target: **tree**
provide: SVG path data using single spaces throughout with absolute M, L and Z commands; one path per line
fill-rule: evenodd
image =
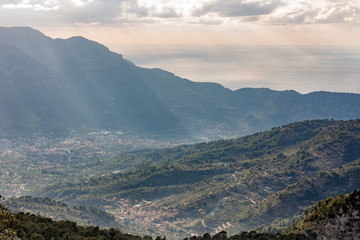
M 12 222 L 14 222 L 15 219 L 13 214 L 5 207 L 1 201 L 5 199 L 0 195 L 0 240 L 6 240 L 13 239 L 17 239 L 16 237 L 16 233 L 12 230 L 9 228 Z

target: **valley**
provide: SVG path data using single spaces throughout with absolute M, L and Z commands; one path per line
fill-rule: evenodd
M 136 151 L 148 151 L 152 149 L 175 146 L 191 140 L 181 140 L 167 141 L 148 139 L 126 134 L 118 131 L 114 132 L 103 130 L 88 130 L 77 131 L 73 130 L 63 134 L 64 135 L 45 134 L 41 132 L 30 132 L 26 134 L 19 132 L 6 133 L 2 131 L 0 141 L 0 161 L 1 167 L 0 171 L 1 195 L 6 197 L 15 196 L 23 196 L 29 194 L 35 189 L 40 189 L 49 184 L 53 184 L 66 181 L 78 182 L 93 177 L 105 174 L 110 174 L 122 170 L 125 166 L 116 166 L 118 169 L 108 165 L 108 160 L 112 157 L 114 157 L 121 153 Z

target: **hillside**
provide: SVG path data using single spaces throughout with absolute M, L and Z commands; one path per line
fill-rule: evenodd
M 317 92 L 303 95 L 293 91 L 273 91 L 269 89 L 252 89 L 246 88 L 232 91 L 214 83 L 196 83 L 159 69 L 147 69 L 138 67 L 118 54 L 100 44 L 81 37 L 74 37 L 67 39 L 53 39 L 36 30 L 25 27 L 7 28 L 1 27 L 0 35 L 0 130 L 39 131 L 62 133 L 68 129 L 94 128 L 121 131 L 137 135 L 168 139 L 173 138 L 217 139 L 224 137 L 242 136 L 292 122 L 303 120 L 330 118 L 346 120 L 360 117 L 360 94 Z
M 125 240 L 129 239 L 146 240 L 152 240 L 152 236 L 145 236 L 141 237 L 122 233 L 118 230 L 113 228 L 109 229 L 101 229 L 97 226 L 91 226 L 87 227 L 79 226 L 74 222 L 68 221 L 54 221 L 50 218 L 46 218 L 38 215 L 21 213 L 15 214 L 11 213 L 0 201 L 0 239 L 10 239 L 15 240 L 22 239 L 26 240 L 28 239 L 32 240 L 37 239 L 41 240 L 46 239 L 71 239 L 88 240 L 92 239 L 115 240 Z M 239 235 L 228 238 L 225 232 L 220 232 L 213 236 L 207 233 L 202 236 L 193 236 L 189 239 L 209 240 L 212 239 L 236 239 L 241 240 L 250 239 L 265 239 L 298 240 L 309 239 L 301 234 L 293 234 L 293 233 L 285 235 L 279 234 L 271 234 L 251 232 L 250 233 L 244 232 Z M 155 240 L 165 240 L 166 237 L 162 238 L 158 236 Z
M 320 240 L 321 239 L 326 239 L 330 240 L 334 239 L 359 239 L 360 233 L 360 217 L 359 213 L 360 209 L 360 192 L 355 190 L 355 191 L 347 195 L 342 194 L 336 197 L 330 197 L 323 201 L 320 201 L 309 210 L 305 212 L 305 216 L 297 223 L 289 227 L 286 231 L 288 233 L 301 233 L 305 234 L 309 237 Z
M 206 232 L 215 233 L 225 230 L 234 235 L 241 230 L 248 230 L 261 225 L 268 225 L 280 219 L 293 217 L 307 207 L 324 198 L 360 188 L 359 178 L 360 174 L 360 120 L 341 121 L 323 120 L 314 120 L 295 123 L 275 128 L 268 131 L 233 140 L 226 140 L 182 146 L 168 149 L 142 153 L 125 154 L 104 163 L 103 167 L 109 166 L 113 169 L 119 169 L 120 173 L 91 179 L 81 183 L 66 183 L 49 187 L 39 194 L 74 204 L 80 204 L 105 208 L 121 220 L 123 228 L 136 225 L 138 229 L 131 229 L 148 234 L 169 235 L 173 237 L 185 237 L 188 232 L 199 234 Z
M 260 205 L 259 211 L 257 211 L 257 222 L 266 225 L 276 222 L 276 218 L 292 218 L 297 213 L 301 213 L 308 206 L 310 206 L 317 202 L 330 196 L 336 196 L 343 192 L 349 192 L 359 188 L 360 166 L 360 158 L 352 163 L 341 166 L 327 171 L 321 172 L 312 177 L 306 178 L 294 184 L 290 185 L 285 189 L 274 194 L 264 200 Z M 275 222 L 269 222 L 269 219 L 275 219 Z
M 310 209 L 305 211 L 304 217 L 299 221 L 285 230 L 282 234 L 260 233 L 253 231 L 249 232 L 245 232 L 229 237 L 224 230 L 211 236 L 208 232 L 202 236 L 195 236 L 184 238 L 187 240 L 212 240 L 229 239 L 233 240 L 272 239 L 284 240 L 321 239 L 335 240 L 340 239 L 358 239 L 360 228 L 359 221 L 360 191 L 355 191 L 347 195 L 341 194 L 336 197 L 330 197 L 315 204 Z M 93 226 L 86 227 L 78 226 L 75 222 L 67 221 L 63 221 L 57 222 L 50 218 L 23 213 L 13 214 L 0 202 L 0 239 L 45 239 L 53 237 L 59 239 L 92 239 L 92 237 L 111 240 L 122 239 L 143 239 L 152 240 L 150 236 L 140 237 L 121 233 L 119 230 L 112 228 L 108 230 Z M 155 239 L 167 239 L 158 237 Z
M 23 212 L 32 214 L 39 215 L 50 218 L 56 221 L 66 220 L 74 222 L 82 226 L 89 226 L 93 225 L 103 227 L 116 227 L 115 217 L 102 210 L 92 207 L 80 206 L 76 206 L 70 207 L 66 204 L 61 202 L 57 202 L 47 198 L 46 199 L 40 198 L 34 198 L 30 196 L 23 196 L 25 197 L 13 198 L 8 199 L 5 203 L 11 212 L 16 213 Z
M 54 221 L 50 218 L 48 218 L 37 215 L 26 213 L 27 214 L 21 213 L 13 214 L 5 207 L 0 200 L 0 239 L 9 240 L 18 240 L 22 239 L 27 240 L 32 240 L 36 239 L 40 240 L 51 239 L 72 239 L 87 240 L 94 239 L 115 240 L 136 239 L 141 240 L 141 237 L 122 233 L 118 230 L 113 228 L 109 229 L 101 229 L 97 226 L 87 226 L 89 227 L 78 226 L 75 222 L 67 221 Z M 159 237 L 158 240 L 163 239 Z M 150 240 L 149 238 L 143 238 Z M 0 195 L 1 201 L 2 199 Z

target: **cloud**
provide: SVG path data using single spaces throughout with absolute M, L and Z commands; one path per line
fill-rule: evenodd
M 209 3 L 205 4 L 200 8 L 194 10 L 193 15 L 197 17 L 205 15 L 211 13 L 215 13 L 222 17 L 241 17 L 261 15 L 269 14 L 273 12 L 277 8 L 283 4 L 280 0 L 237 0 L 229 0 L 225 1 L 221 0 L 216 0 Z
M 182 10 L 173 4 L 148 4 L 145 6 L 136 0 L 17 0 L 13 1 L 7 0 L 0 0 L 0 20 L 5 23 L 10 22 L 17 24 L 47 23 L 64 24 L 86 24 L 93 23 L 102 24 L 143 23 L 147 23 L 156 22 L 156 19 L 163 19 L 174 18 L 178 19 L 182 18 Z
M 208 14 L 208 15 L 193 19 L 190 23 L 195 24 L 213 25 L 220 25 L 224 23 L 224 21 L 223 19 L 216 16 L 211 16 L 211 14 Z
M 341 22 L 346 23 L 346 22 L 353 23 L 360 23 L 360 2 L 358 1 L 345 1 L 347 2 L 339 3 L 334 3 L 330 5 L 326 8 L 319 11 L 315 18 L 316 21 L 318 22 L 333 23 L 337 23 Z
M 236 19 L 242 22 L 257 22 L 269 24 L 312 24 L 335 23 L 351 23 L 356 24 L 360 23 L 360 0 L 354 0 L 347 1 L 341 0 L 320 0 L 316 1 L 302 0 L 229 0 L 225 1 L 221 0 L 211 0 L 210 2 L 206 2 L 192 11 L 192 16 L 198 18 L 211 14 L 215 14 L 219 17 L 226 19 Z
M 269 23 L 282 24 L 311 24 L 334 23 L 360 23 L 360 2 L 356 0 L 357 1 L 338 1 L 330 0 L 318 1 L 315 3 L 310 3 L 305 0 L 297 0 L 293 1 L 289 0 L 288 1 L 284 8 L 278 9 L 272 14 L 266 17 L 265 21 Z
M 60 4 L 60 9 L 58 14 L 62 21 L 65 21 L 79 23 L 106 23 L 111 22 L 118 18 L 123 16 L 126 9 L 126 1 L 122 0 L 117 1 L 111 0 L 104 0 L 100 1 L 89 1 L 85 3 L 81 6 L 74 4 L 74 1 L 66 1 Z
M 14 23 L 20 22 L 40 24 L 44 23 L 67 24 L 71 23 L 75 24 L 80 23 L 95 23 L 104 24 L 120 22 L 131 22 L 134 18 L 134 22 L 138 22 L 138 18 L 147 17 L 149 16 L 149 10 L 138 5 L 137 1 L 131 0 L 49 0 L 28 0 L 6 1 L 0 1 L 0 19 L 4 22 L 16 22 Z
M 182 14 L 177 12 L 176 9 L 169 7 L 165 7 L 160 10 L 153 10 L 152 8 L 151 15 L 151 16 L 161 18 L 182 18 Z
M 28 9 L 36 11 L 44 11 L 57 10 L 58 8 L 57 1 L 55 0 L 48 0 L 44 1 L 38 0 L 21 0 L 16 1 L 1 1 L 1 6 L 6 9 Z
M 320 0 L 316 1 L 304 0 L 202 0 L 195 1 L 185 0 L 163 0 L 159 1 L 143 0 L 0 0 L 0 23 L 7 25 L 36 25 L 65 24 L 96 24 L 105 25 L 109 24 L 118 25 L 122 24 L 159 23 L 168 21 L 173 24 L 182 23 L 209 25 L 219 25 L 231 22 L 247 22 L 271 24 L 311 24 L 334 23 L 360 23 L 360 0 Z

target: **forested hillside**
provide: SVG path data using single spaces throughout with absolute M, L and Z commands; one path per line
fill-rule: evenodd
M 360 233 L 360 192 L 355 190 L 355 191 L 347 195 L 341 194 L 339 196 L 326 198 L 326 200 L 320 201 L 309 210 L 306 211 L 304 216 L 300 221 L 286 229 L 285 233 L 301 233 L 305 234 L 309 237 L 316 239 L 326 239 L 330 240 L 343 239 L 359 239 Z
M 97 226 L 87 226 L 89 227 L 78 226 L 77 223 L 69 221 L 53 221 L 52 219 L 28 213 L 20 213 L 14 214 L 9 211 L 0 200 L 0 240 L 18 240 L 22 239 L 27 240 L 35 240 L 56 239 L 63 240 L 68 239 L 85 240 L 100 239 L 107 240 L 144 239 L 140 237 L 122 233 L 118 230 L 113 228 L 109 229 L 101 229 Z M 152 238 L 143 238 L 149 240 Z M 159 237 L 158 240 L 163 239 Z
M 75 222 L 82 226 L 89 226 L 93 225 L 103 227 L 116 227 L 117 225 L 115 217 L 108 213 L 104 211 L 94 207 L 78 206 L 73 206 L 71 207 L 64 203 L 55 201 L 48 198 L 36 198 L 29 196 L 25 196 L 17 198 L 11 198 L 6 201 L 6 206 L 14 213 L 23 212 L 38 215 L 51 218 L 56 221 L 66 220 Z
M 101 229 L 97 226 L 91 226 L 87 227 L 79 226 L 74 222 L 68 221 L 54 221 L 50 218 L 46 218 L 41 216 L 22 212 L 17 214 L 11 213 L 0 201 L 0 239 L 10 240 L 36 240 L 54 239 L 65 240 L 69 239 L 80 240 L 91 240 L 95 239 L 110 240 L 152 240 L 152 236 L 145 236 L 141 237 L 122 233 L 117 229 Z M 244 232 L 239 235 L 227 238 L 226 232 L 223 231 L 213 236 L 207 233 L 202 236 L 195 236 L 189 238 L 195 240 L 200 240 L 204 239 L 209 240 L 232 239 L 236 240 L 255 239 L 262 239 L 299 240 L 306 240 L 305 235 L 291 233 L 286 235 L 278 234 L 271 234 L 251 232 L 250 233 Z M 165 240 L 166 238 L 157 236 L 155 240 Z
M 360 219 L 359 215 L 360 199 L 360 192 L 356 190 L 348 195 L 341 194 L 335 197 L 329 197 L 325 200 L 321 200 L 309 209 L 305 211 L 304 217 L 293 225 L 284 230 L 282 234 L 266 233 L 261 233 L 253 231 L 247 232 L 242 232 L 228 238 L 227 231 L 222 231 L 213 235 L 206 233 L 201 236 L 196 236 L 186 237 L 185 240 L 251 240 L 255 239 L 272 240 L 295 240 L 326 239 L 330 240 L 347 239 L 358 239 L 360 232 Z M 154 239 L 150 236 L 145 236 L 141 237 L 122 233 L 118 230 L 113 228 L 109 229 L 101 229 L 96 226 L 82 227 L 71 221 L 54 221 L 50 218 L 46 218 L 41 216 L 27 213 L 12 214 L 0 201 L 0 239 L 11 239 L 15 240 L 20 239 L 70 239 L 86 239 L 123 240 L 128 239 L 149 240 Z M 166 238 L 157 237 L 156 240 L 161 240 Z
M 360 139 L 360 120 L 341 121 L 317 120 L 295 123 L 271 129 L 272 130 L 233 140 L 226 140 L 183 146 L 158 151 L 122 155 L 112 160 L 109 166 L 120 170 L 125 167 L 120 173 L 91 179 L 85 182 L 75 184 L 67 183 L 50 187 L 40 194 L 70 203 L 101 207 L 123 220 L 119 223 L 124 227 L 137 225 L 135 230 L 148 234 L 156 233 L 162 235 L 170 233 L 182 238 L 188 232 L 200 233 L 207 232 L 214 233 L 225 230 L 234 235 L 240 230 L 249 230 L 254 227 L 276 223 L 281 219 L 290 218 L 302 212 L 307 207 L 322 199 L 360 188 Z M 139 168 L 132 168 L 133 164 Z

